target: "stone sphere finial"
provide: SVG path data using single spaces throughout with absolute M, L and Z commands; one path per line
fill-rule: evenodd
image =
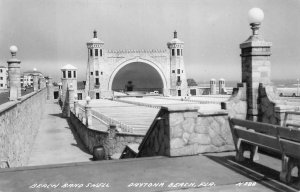
M 264 17 L 264 13 L 262 9 L 258 8 L 253 8 L 249 10 L 248 15 L 249 22 L 250 24 L 255 23 L 261 23 L 263 21 Z
M 15 57 L 18 50 L 17 46 L 13 45 L 11 46 L 10 47 L 10 51 L 13 57 Z
M 258 30 L 259 32 L 260 25 L 264 18 L 264 12 L 259 8 L 253 8 L 249 10 L 248 15 L 249 22 L 251 26 L 251 28 L 253 32 L 253 36 L 257 36 L 258 34 Z

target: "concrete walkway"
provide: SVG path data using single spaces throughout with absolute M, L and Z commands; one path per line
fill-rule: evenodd
M 63 163 L 80 162 L 90 161 L 91 155 L 87 153 L 87 151 L 79 139 L 73 134 L 67 119 L 61 117 L 61 110 L 59 105 L 54 103 L 46 103 L 46 110 L 43 117 L 38 134 L 36 138 L 28 165 L 31 166 L 38 165 L 59 164 Z
M 295 192 L 297 190 L 278 181 L 279 175 L 280 160 L 269 157 L 270 156 L 260 155 L 260 164 L 247 162 L 240 164 L 234 161 L 234 153 L 216 153 L 196 156 L 176 157 L 177 158 L 158 157 L 118 160 L 89 162 L 42 166 L 13 168 L 9 169 L 0 169 L 0 191 L 6 192 L 11 191 L 34 192 L 34 191 L 57 192 L 92 192 L 96 191 L 115 192 L 152 192 L 156 191 L 193 192 L 206 192 L 210 191 L 219 192 L 270 192 L 274 191 L 281 192 Z

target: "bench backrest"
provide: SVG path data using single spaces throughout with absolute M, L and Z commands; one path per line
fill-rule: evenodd
M 233 125 L 233 126 L 237 126 L 244 127 L 247 129 L 252 129 L 257 132 L 262 133 L 264 133 L 273 136 L 277 136 L 277 133 L 276 126 L 271 124 L 256 122 L 251 121 L 247 120 L 238 119 L 234 118 L 231 118 L 230 120 Z
M 300 130 L 296 128 L 290 128 L 277 126 L 278 131 L 278 135 L 280 143 L 282 150 L 282 152 L 288 155 L 293 157 L 300 158 Z
M 275 125 L 263 123 L 255 122 L 247 120 L 243 120 L 234 118 L 230 118 L 230 125 L 234 140 L 235 140 L 236 143 L 238 139 L 242 139 L 245 141 L 256 144 L 262 147 L 270 149 L 277 152 L 280 152 L 280 147 L 277 136 L 277 132 L 276 127 Z

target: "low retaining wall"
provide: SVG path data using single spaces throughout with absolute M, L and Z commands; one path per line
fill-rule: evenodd
M 228 120 L 228 114 L 226 111 L 198 112 L 198 107 L 194 105 L 171 105 L 169 106 L 163 106 L 156 119 L 148 131 L 139 148 L 138 157 L 146 157 L 159 155 L 174 156 L 179 156 L 194 155 L 207 152 L 218 152 L 234 150 L 234 146 Z
M 208 152 L 218 152 L 234 150 L 234 146 L 228 120 L 228 114 L 224 112 L 218 111 L 212 111 L 214 112 L 196 113 L 198 112 L 172 113 L 170 115 L 170 135 L 171 139 L 170 144 L 170 155 L 174 156 L 193 155 Z
M 121 155 L 121 152 L 125 149 L 126 145 L 134 143 L 137 144 L 141 143 L 142 139 L 143 139 L 144 135 L 139 135 L 124 133 L 119 133 L 114 129 L 110 129 L 107 131 L 99 131 L 95 129 L 88 129 L 84 123 L 82 123 L 71 111 L 69 120 L 75 129 L 77 133 L 91 154 L 93 153 L 93 148 L 96 146 L 101 146 L 104 148 L 105 154 L 105 159 L 109 159 L 113 157 L 115 155 Z
M 22 97 L 20 101 L 14 101 L 5 103 L 0 106 L 0 157 L 1 161 L 8 161 L 11 168 L 12 167 L 17 167 L 27 165 L 32 147 L 39 128 L 41 119 L 43 115 L 45 108 L 47 93 L 46 88 L 37 92 L 31 93 Z

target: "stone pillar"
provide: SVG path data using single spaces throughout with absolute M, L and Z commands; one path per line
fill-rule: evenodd
M 65 100 L 63 106 L 63 117 L 70 117 L 70 108 L 69 93 L 69 89 L 67 88 Z
M 117 131 L 116 127 L 117 128 L 115 124 L 110 124 L 109 127 L 109 133 L 108 137 L 109 147 L 107 155 L 108 156 L 107 159 L 110 159 L 113 154 L 114 154 L 114 151 L 113 151 L 115 147 L 116 143 L 116 139 L 115 141 Z
M 33 75 L 33 85 L 34 91 L 37 91 L 39 88 L 39 78 L 38 80 L 39 76 L 39 75 L 35 73 Z
M 216 80 L 215 79 L 211 79 L 210 82 L 210 93 L 211 95 L 215 95 L 216 93 Z
M 219 94 L 224 94 L 225 88 L 225 80 L 221 78 L 219 81 Z
M 73 111 L 74 107 L 74 90 L 72 84 L 70 84 L 69 88 L 68 92 L 69 90 L 69 100 L 70 110 Z
M 16 54 L 18 50 L 19 49 L 15 46 L 11 46 L 10 49 L 12 56 L 12 58 L 7 61 L 8 65 L 8 75 L 10 88 L 9 89 L 9 100 L 16 100 L 21 97 L 21 92 L 20 73 L 20 65 L 21 61 L 16 58 Z
M 250 23 L 253 33 L 247 40 L 240 44 L 241 51 L 242 69 L 242 82 L 246 83 L 247 89 L 247 119 L 255 121 L 257 120 L 258 110 L 257 102 L 258 96 L 258 91 L 259 83 L 262 83 L 264 85 L 270 85 L 270 79 L 271 65 L 270 61 L 271 49 L 272 43 L 265 41 L 259 33 L 259 29 L 261 22 L 263 18 L 263 13 L 259 13 L 255 15 L 257 12 L 250 16 L 251 9 L 248 15 L 256 20 Z M 260 16 L 262 14 L 262 18 L 256 16 Z
M 85 112 L 86 120 L 86 124 L 87 128 L 92 128 L 92 115 L 90 103 L 91 98 L 88 96 L 87 95 L 86 101 Z
M 78 102 L 77 98 L 75 98 L 74 103 L 74 113 L 77 118 L 79 113 L 78 112 L 79 109 L 78 108 Z
M 49 76 L 48 78 L 47 85 L 47 100 L 53 100 L 54 96 L 52 95 L 54 94 L 53 87 L 52 77 Z
M 45 88 L 46 84 L 45 83 L 45 78 L 44 77 L 40 77 L 38 81 L 39 83 L 39 89 L 41 89 Z

